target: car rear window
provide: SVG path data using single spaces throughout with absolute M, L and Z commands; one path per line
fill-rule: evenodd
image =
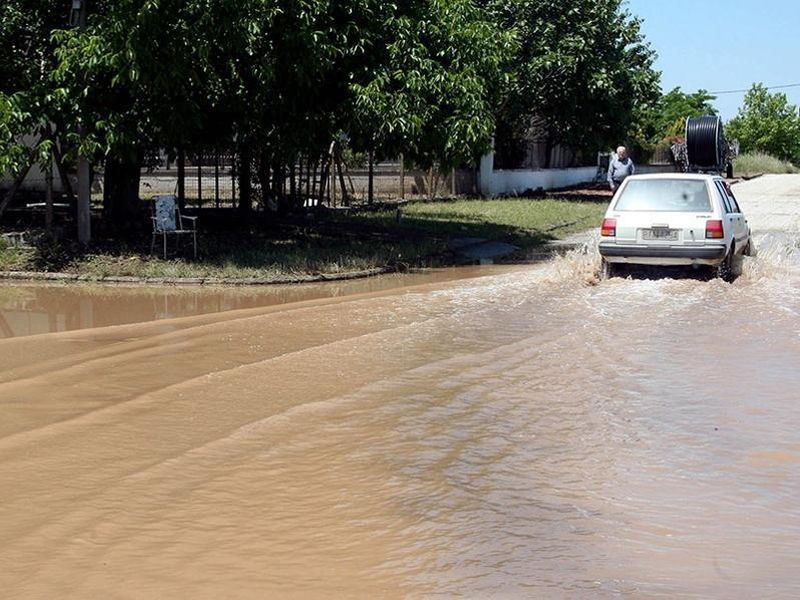
M 705 181 L 685 179 L 651 179 L 649 180 L 629 180 L 617 201 L 615 210 L 622 211 L 658 211 L 681 212 L 706 212 L 712 210 Z

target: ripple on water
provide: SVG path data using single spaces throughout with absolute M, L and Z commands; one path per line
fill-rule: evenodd
M 714 280 L 643 276 L 597 281 L 598 256 L 591 246 L 546 263 L 455 282 L 244 313 L 220 322 L 199 320 L 167 333 L 132 324 L 108 338 L 93 333 L 93 346 L 74 361 L 57 350 L 82 347 L 81 332 L 28 343 L 52 356 L 23 381 L 0 383 L 0 402 L 6 417 L 18 410 L 42 427 L 0 445 L 0 527 L 3 588 L 45 597 L 59 590 L 75 597 L 98 596 L 124 578 L 131 597 L 170 593 L 194 597 L 646 597 L 790 597 L 800 590 L 798 535 L 800 384 L 796 236 L 771 234 L 758 239 L 760 255 L 744 261 L 744 273 L 733 285 Z M 42 423 L 48 410 L 81 411 L 86 415 L 49 429 Z M 102 410 L 87 409 L 86 389 Z M 161 383 L 144 392 L 137 380 Z

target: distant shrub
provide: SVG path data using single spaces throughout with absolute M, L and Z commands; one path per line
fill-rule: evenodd
M 770 174 L 788 174 L 800 173 L 799 169 L 791 163 L 787 161 L 783 161 L 771 155 L 763 153 L 745 153 L 737 157 L 734 161 L 734 173 L 737 175 L 752 175 L 761 173 Z

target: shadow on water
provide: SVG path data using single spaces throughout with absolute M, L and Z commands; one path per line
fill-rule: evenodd
M 716 267 L 702 265 L 676 266 L 657 266 L 639 265 L 617 264 L 615 268 L 615 277 L 639 280 L 655 280 L 674 279 L 704 281 L 710 281 L 718 279 Z M 737 255 L 733 261 L 733 280 L 738 279 L 743 274 L 745 257 Z
M 314 300 L 375 293 L 421 285 L 466 279 L 494 274 L 511 267 L 477 265 L 424 270 L 403 274 L 391 274 L 354 280 L 288 285 L 248 286 L 116 286 L 85 284 L 72 285 L 6 282 L 0 283 L 0 339 L 163 320 L 279 305 L 286 305 Z
M 677 279 L 684 279 L 700 281 L 708 281 L 716 278 L 715 272 L 711 267 L 677 266 L 661 267 L 637 265 L 615 265 L 616 270 L 614 274 L 614 278 L 623 278 L 637 280 L 654 280 Z

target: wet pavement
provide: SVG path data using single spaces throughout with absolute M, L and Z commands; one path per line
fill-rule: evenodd
M 619 278 L 597 282 L 597 253 L 577 251 L 539 265 L 473 268 L 275 291 L 205 290 L 0 286 L 5 338 L 0 341 L 0 587 L 7 598 L 490 598 L 792 598 L 800 595 L 800 509 L 800 392 L 800 177 L 775 176 L 738 184 L 734 190 L 754 229 L 759 250 L 733 284 L 689 278 Z

